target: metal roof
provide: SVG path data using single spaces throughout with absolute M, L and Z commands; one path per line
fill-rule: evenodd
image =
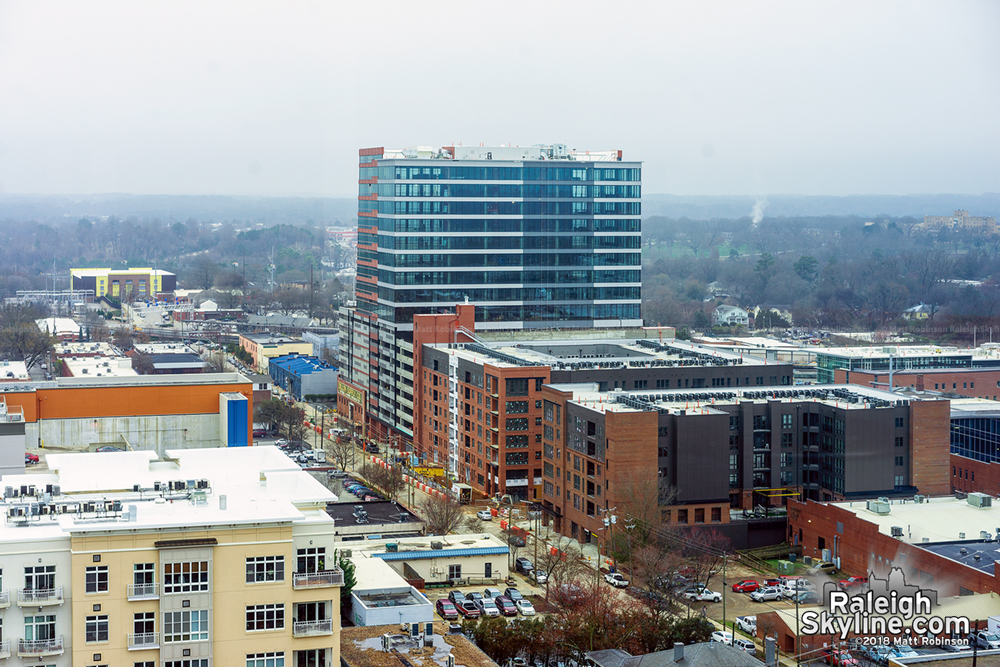
M 401 560 L 424 559 L 443 557 L 458 557 L 482 555 L 508 554 L 510 549 L 506 546 L 494 547 L 469 548 L 455 549 L 437 549 L 413 551 L 375 553 L 371 556 L 385 560 Z

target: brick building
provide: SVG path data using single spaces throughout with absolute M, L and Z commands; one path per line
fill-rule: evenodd
M 918 585 L 936 590 L 940 597 L 978 593 L 1000 592 L 994 561 L 1000 524 L 1000 507 L 993 507 L 989 497 L 972 495 L 967 498 L 914 496 L 909 498 L 827 503 L 790 500 L 788 504 L 788 540 L 803 547 L 803 555 L 834 560 L 842 571 L 859 577 L 872 572 L 884 578 L 893 567 L 902 569 L 908 585 Z
M 1000 343 L 984 343 L 979 347 L 974 349 L 934 346 L 884 346 L 825 348 L 816 350 L 817 382 L 822 383 L 846 383 L 869 384 L 872 374 L 878 374 L 882 383 L 887 387 L 890 370 L 894 375 L 911 371 L 941 370 L 955 372 L 978 370 L 1000 369 Z M 936 380 L 925 377 L 925 389 L 932 389 L 934 381 L 940 385 L 951 382 L 962 384 L 959 376 L 955 379 L 940 378 Z M 893 386 L 917 386 L 916 377 L 910 377 L 906 383 L 892 381 Z M 987 391 L 967 395 L 982 396 L 987 395 Z M 967 378 L 965 382 L 972 382 L 977 378 Z
M 1000 368 L 986 368 L 976 367 L 964 369 L 927 369 L 898 371 L 893 373 L 892 384 L 893 388 L 907 388 L 917 392 L 932 391 L 950 395 L 957 395 L 995 400 L 1000 396 Z M 889 372 L 835 370 L 834 375 L 836 383 L 849 383 L 884 389 L 889 389 Z

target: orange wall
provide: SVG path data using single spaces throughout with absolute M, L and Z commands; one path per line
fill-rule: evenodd
M 104 418 L 122 416 L 145 416 L 179 414 L 219 414 L 219 393 L 240 393 L 248 399 L 248 433 L 252 433 L 253 407 L 252 384 L 233 384 L 90 387 L 40 389 L 35 392 L 11 393 L 2 394 L 8 406 L 22 406 L 25 422 L 34 422 L 44 419 Z

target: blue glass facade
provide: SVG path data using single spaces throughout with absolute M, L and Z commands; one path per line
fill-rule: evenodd
M 986 463 L 1000 463 L 1000 414 L 989 416 L 967 417 L 951 417 L 951 453 Z

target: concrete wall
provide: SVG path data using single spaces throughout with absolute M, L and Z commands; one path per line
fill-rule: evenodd
M 424 623 L 433 621 L 434 607 L 422 594 L 413 587 L 408 586 L 400 588 L 390 588 L 374 590 L 363 590 L 352 593 L 352 618 L 356 626 L 370 626 L 393 625 L 398 628 L 400 623 Z M 415 597 L 424 599 L 427 604 L 404 605 L 387 607 L 367 608 L 358 600 L 357 593 L 361 593 L 366 595 L 375 594 L 405 593 L 409 591 Z
M 461 579 L 471 578 L 478 579 L 485 577 L 486 563 L 491 563 L 491 579 L 503 580 L 507 578 L 509 571 L 508 564 L 509 554 L 475 555 L 456 557 L 443 553 L 440 558 L 417 558 L 410 560 L 399 560 L 385 561 L 403 577 L 403 563 L 408 564 L 426 583 L 441 582 L 449 581 L 449 565 L 461 565 Z
M 22 422 L 0 422 L 0 475 L 21 474 L 25 471 L 23 454 L 26 448 L 25 429 L 26 424 Z
M 167 448 L 203 448 L 220 446 L 220 418 L 218 414 L 193 414 L 189 415 L 175 415 L 62 419 L 52 419 L 26 424 L 26 449 L 49 448 L 62 448 L 79 451 L 87 451 L 90 446 L 97 443 L 106 444 L 119 442 L 122 436 L 137 450 L 156 450 L 161 456 Z

